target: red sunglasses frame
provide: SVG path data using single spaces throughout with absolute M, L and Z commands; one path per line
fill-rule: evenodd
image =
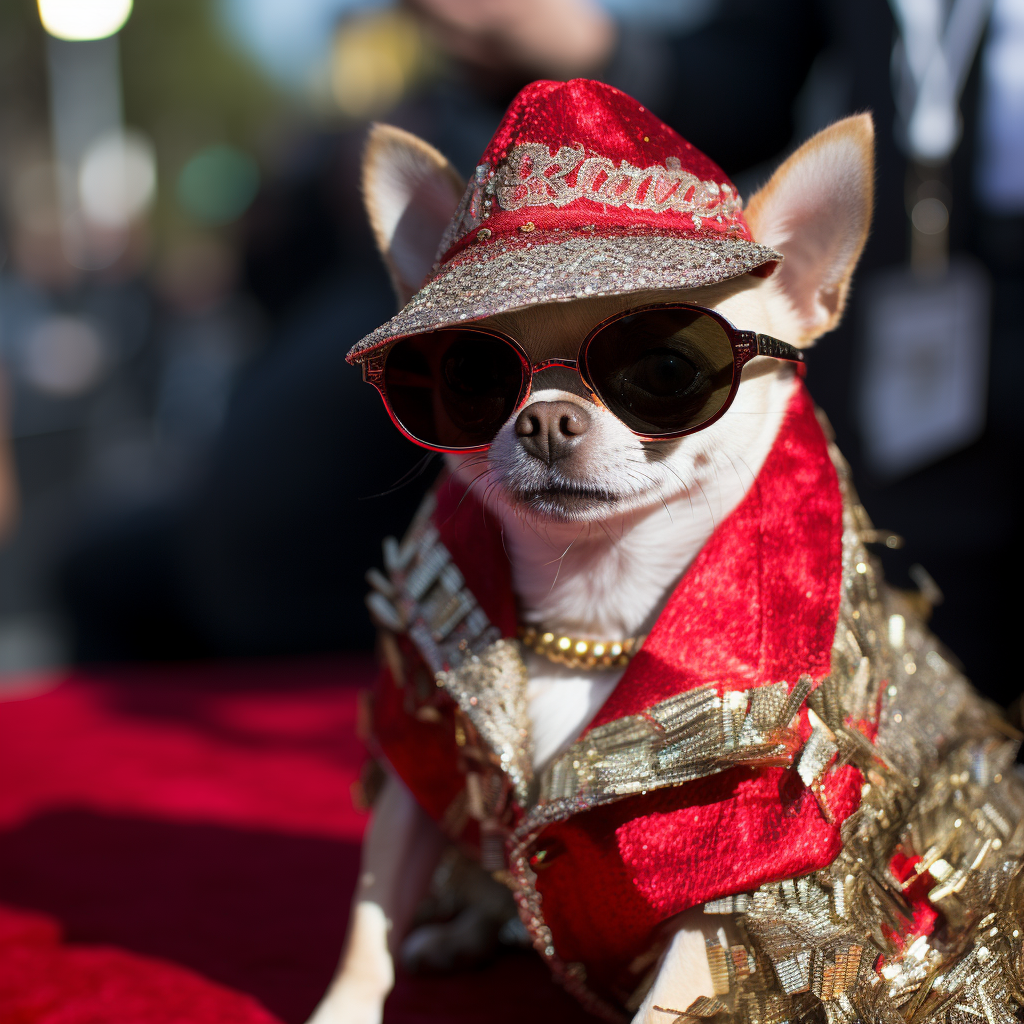
M 591 378 L 587 363 L 587 352 L 594 338 L 605 328 L 621 319 L 644 312 L 677 309 L 698 312 L 711 317 L 722 327 L 729 341 L 733 355 L 733 370 L 731 387 L 725 401 L 716 413 L 698 425 L 680 430 L 654 434 L 645 433 L 626 427 L 643 442 L 672 439 L 698 432 L 712 425 L 727 412 L 735 398 L 740 383 L 742 368 L 752 359 L 761 356 L 795 362 L 805 370 L 804 354 L 792 345 L 767 335 L 735 328 L 720 312 L 694 304 L 674 302 L 650 304 L 622 311 L 603 320 L 592 329 L 581 344 L 576 358 L 554 358 L 533 364 L 521 345 L 511 336 L 491 328 L 460 325 L 440 329 L 446 331 L 469 331 L 489 335 L 509 344 L 519 357 L 523 370 L 523 383 L 512 412 L 521 410 L 531 394 L 534 375 L 549 368 L 560 367 L 576 371 L 596 404 L 616 415 L 601 397 Z M 394 425 L 408 439 L 420 447 L 439 452 L 474 452 L 487 450 L 494 439 L 485 444 L 465 447 L 449 447 L 434 445 L 417 438 L 406 429 L 395 414 L 388 399 L 385 381 L 385 366 L 393 344 L 385 352 L 371 354 L 362 364 L 363 380 L 376 388 Z M 392 340 L 396 342 L 421 335 L 404 335 Z

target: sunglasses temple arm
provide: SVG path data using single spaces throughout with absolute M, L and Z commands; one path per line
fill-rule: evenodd
M 757 355 L 766 356 L 778 359 L 804 363 L 805 359 L 803 352 L 788 343 L 764 334 L 756 334 L 756 347 Z

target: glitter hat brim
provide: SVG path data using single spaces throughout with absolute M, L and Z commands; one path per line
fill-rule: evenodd
M 399 313 L 354 345 L 346 359 L 356 365 L 397 338 L 453 326 L 537 304 L 660 289 L 691 289 L 726 281 L 783 257 L 772 248 L 739 238 L 685 237 L 676 232 L 638 231 L 556 231 L 532 238 L 498 239 L 483 245 L 470 245 L 446 262 Z

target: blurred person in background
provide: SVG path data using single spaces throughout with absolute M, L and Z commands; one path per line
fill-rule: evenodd
M 812 0 L 785 0 L 769 7 L 746 0 L 681 0 L 675 4 L 650 0 L 602 5 L 596 0 L 416 0 L 412 5 L 429 35 L 455 60 L 417 106 L 415 102 L 392 113 L 391 120 L 417 117 L 426 137 L 468 175 L 513 94 L 526 82 L 535 78 L 594 77 L 611 83 L 654 110 L 696 147 L 709 149 L 728 174 L 737 174 L 779 155 L 793 140 L 793 103 L 826 39 L 822 8 Z M 765 73 L 771 69 L 771 94 L 764 93 Z
M 342 20 L 335 43 L 339 98 L 349 102 L 353 127 L 289 138 L 279 171 L 266 183 L 243 224 L 241 281 L 268 317 L 267 347 L 243 373 L 199 481 L 171 498 L 107 515 L 80 536 L 65 562 L 62 579 L 78 659 L 87 661 L 306 654 L 371 646 L 373 632 L 362 602 L 365 570 L 379 561 L 380 539 L 402 531 L 440 463 L 413 448 L 393 431 L 375 394 L 343 360 L 349 344 L 390 315 L 395 301 L 364 224 L 357 177 L 363 134 L 358 115 L 375 113 L 432 141 L 467 177 L 513 95 L 532 78 L 600 77 L 639 98 L 734 175 L 772 160 L 793 140 L 793 103 L 824 40 L 823 21 L 811 0 L 788 0 L 770 7 L 743 0 L 637 3 L 619 8 L 588 0 L 417 0 L 406 8 Z M 395 83 L 378 75 L 401 46 L 420 46 L 422 72 L 390 110 L 372 109 Z M 772 95 L 764 97 L 765 69 L 770 68 Z
M 206 31 L 204 0 L 147 3 L 134 13 L 124 33 L 115 25 L 65 36 L 44 31 L 42 13 L 53 6 L 26 0 L 0 0 L 0 356 L 9 384 L 10 449 L 19 485 L 20 516 L 0 556 L 0 674 L 61 666 L 69 657 L 68 631 L 57 599 L 55 578 L 67 538 L 131 505 L 177 491 L 192 475 L 238 365 L 220 354 L 234 345 L 229 324 L 252 302 L 237 296 L 229 227 L 209 226 L 184 209 L 170 185 L 211 137 L 246 139 L 246 104 L 259 104 L 261 118 L 274 113 L 257 76 Z M 176 255 L 188 248 L 214 251 L 214 258 L 189 260 L 204 274 L 205 310 L 180 309 L 170 282 Z M 55 5 L 70 20 L 109 12 L 110 4 Z M 241 347 L 247 352 L 258 344 L 259 333 L 246 324 Z M 177 329 L 194 320 L 214 329 L 203 331 Z M 191 59 L 183 69 L 180 54 L 187 48 Z
M 877 548 L 890 584 L 915 591 L 922 577 L 915 567 L 925 568 L 944 598 L 935 606 L 931 625 L 983 693 L 1005 706 L 1018 699 L 1021 690 L 1012 642 L 1024 601 L 1015 582 L 1024 567 L 1024 520 L 1018 494 L 1024 422 L 1018 388 L 1024 354 L 1024 163 L 1016 156 L 1024 143 L 1024 9 L 1019 0 L 996 0 L 959 103 L 963 135 L 947 167 L 938 169 L 948 210 L 949 253 L 984 269 L 991 291 L 990 320 L 982 354 L 987 363 L 981 394 L 980 431 L 918 466 L 899 475 L 882 475 L 869 457 L 861 395 L 871 310 L 868 296 L 874 279 L 909 264 L 917 174 L 900 146 L 893 83 L 893 42 L 898 38 L 890 3 L 831 4 L 831 47 L 821 57 L 811 77 L 837 91 L 841 110 L 872 110 L 877 128 L 876 208 L 870 236 L 854 285 L 849 316 L 836 332 L 810 353 L 808 383 L 815 400 L 824 408 L 853 467 L 858 492 L 875 524 L 907 538 L 903 549 Z M 937 367 L 921 360 L 915 384 L 927 392 L 934 376 L 940 386 L 952 363 L 944 353 Z

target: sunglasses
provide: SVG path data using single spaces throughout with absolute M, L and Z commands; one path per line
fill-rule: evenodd
M 480 327 L 454 327 L 399 338 L 383 355 L 369 357 L 363 364 L 363 378 L 377 388 L 394 423 L 405 436 L 421 447 L 444 452 L 479 451 L 487 448 L 511 415 L 528 401 L 535 373 L 557 366 L 577 371 L 595 402 L 609 410 L 642 440 L 677 438 L 709 427 L 728 410 L 738 390 L 743 366 L 757 355 L 803 363 L 804 355 L 791 345 L 768 336 L 734 328 L 719 312 L 690 304 L 655 304 L 619 313 L 599 323 L 583 341 L 576 359 L 556 358 L 534 364 L 517 340 L 499 331 Z

